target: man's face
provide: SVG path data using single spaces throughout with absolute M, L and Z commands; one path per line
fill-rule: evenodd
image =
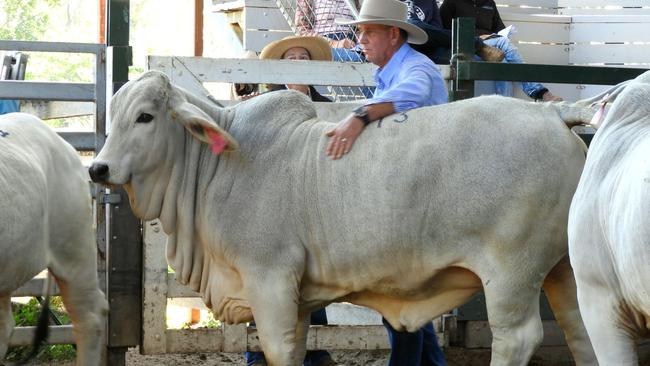
M 392 55 L 394 46 L 393 28 L 397 29 L 398 28 L 383 25 L 369 24 L 362 24 L 357 27 L 357 35 L 359 43 L 367 59 L 367 60 L 380 67 L 383 67 L 388 61 Z M 397 30 L 397 34 L 399 34 L 399 30 Z

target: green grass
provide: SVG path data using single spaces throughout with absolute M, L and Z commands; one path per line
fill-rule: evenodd
M 35 326 L 41 309 L 40 305 L 36 299 L 32 298 L 26 305 L 14 304 L 13 313 L 16 326 Z M 75 359 L 76 351 L 74 345 L 45 345 L 40 351 L 37 360 L 44 361 L 64 361 Z M 70 324 L 70 319 L 65 311 L 60 297 L 56 296 L 51 298 L 50 303 L 50 308 L 62 324 Z M 28 355 L 32 347 L 22 347 L 9 347 L 5 360 L 12 361 L 17 361 L 22 359 Z

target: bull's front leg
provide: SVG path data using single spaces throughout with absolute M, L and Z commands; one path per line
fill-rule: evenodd
M 12 313 L 11 306 L 11 295 L 6 295 L 0 296 L 0 363 L 1 365 L 7 351 L 8 347 L 9 340 L 12 333 L 15 325 L 14 320 Z
M 307 335 L 309 330 L 310 320 L 311 318 L 310 313 L 305 314 L 301 312 L 299 312 L 298 320 L 297 324 L 296 333 L 296 352 L 295 350 L 296 357 L 299 361 L 304 359 L 307 351 L 306 347 L 307 343 Z
M 301 366 L 306 340 L 306 331 L 297 331 L 304 327 L 305 321 L 298 318 L 298 290 L 296 282 L 288 280 L 287 276 L 264 275 L 265 278 L 259 278 L 248 286 L 248 295 L 256 325 L 261 346 L 268 364 L 272 366 Z M 298 348 L 297 344 L 302 342 L 302 346 Z

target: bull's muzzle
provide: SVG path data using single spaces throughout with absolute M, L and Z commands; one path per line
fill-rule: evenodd
M 98 183 L 105 183 L 109 175 L 109 169 L 108 165 L 101 163 L 93 163 L 89 168 L 89 174 L 93 182 Z

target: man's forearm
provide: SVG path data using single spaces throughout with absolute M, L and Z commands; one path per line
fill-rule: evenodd
M 368 116 L 371 123 L 385 117 L 395 113 L 394 106 L 392 102 L 383 102 L 385 103 L 372 104 L 366 106 L 368 110 Z

